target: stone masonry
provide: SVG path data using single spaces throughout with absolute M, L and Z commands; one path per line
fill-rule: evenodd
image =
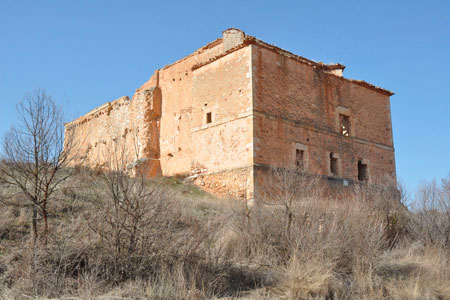
M 390 107 L 390 97 L 393 93 L 360 80 L 343 78 L 344 65 L 315 62 L 291 53 L 247 35 L 243 31 L 231 28 L 223 32 L 223 36 L 185 57 L 154 72 L 153 76 L 137 90 L 131 99 L 123 97 L 105 104 L 66 125 L 66 130 L 72 130 L 79 145 L 80 157 L 91 166 L 106 168 L 110 165 L 112 156 L 120 153 L 123 166 L 130 170 L 142 170 L 149 176 L 189 175 L 198 186 L 219 196 L 252 199 L 258 187 L 259 178 L 271 166 L 302 167 L 308 172 L 321 175 L 326 179 L 346 185 L 355 182 L 370 182 L 387 175 L 395 178 L 395 166 Z

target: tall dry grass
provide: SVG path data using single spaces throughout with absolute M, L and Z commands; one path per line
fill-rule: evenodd
M 0 214 L 0 299 L 64 299 L 274 299 L 450 299 L 450 248 L 448 244 L 450 177 L 440 184 L 430 183 L 422 186 L 413 209 L 407 210 L 400 200 L 398 191 L 387 181 L 371 185 L 356 186 L 350 191 L 337 197 L 323 191 L 321 180 L 298 172 L 277 169 L 273 171 L 282 193 L 265 193 L 250 209 L 245 203 L 233 201 L 218 205 L 206 200 L 192 198 L 165 185 L 116 173 L 80 173 L 69 181 L 51 210 L 51 225 L 47 243 L 41 243 L 31 250 L 30 229 L 25 209 L 2 206 Z

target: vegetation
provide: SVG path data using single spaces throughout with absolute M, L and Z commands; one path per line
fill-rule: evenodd
M 73 140 L 68 133 L 64 141 L 63 110 L 44 90 L 38 89 L 33 93 L 27 94 L 22 101 L 18 103 L 17 110 L 19 117 L 18 124 L 12 126 L 3 138 L 2 152 L 4 160 L 0 167 L 0 179 L 9 189 L 9 193 L 1 199 L 3 203 L 15 206 L 28 207 L 32 212 L 31 216 L 33 243 L 38 239 L 37 223 L 38 213 L 44 218 L 44 239 L 48 233 L 48 205 L 54 194 L 69 175 L 66 169 L 65 175 L 60 174 L 69 163 L 71 159 L 70 151 L 73 145 Z
M 305 181 L 310 192 L 299 197 L 289 193 L 270 202 L 266 199 L 250 208 L 242 202 L 220 200 L 207 195 L 185 192 L 197 188 L 184 182 L 185 189 L 174 188 L 171 180 L 148 181 L 141 178 L 130 178 L 121 173 L 95 173 L 86 169 L 78 169 L 77 173 L 68 179 L 49 207 L 50 226 L 46 244 L 41 239 L 33 249 L 29 209 L 18 206 L 2 205 L 0 220 L 0 286 L 2 299 L 75 297 L 71 299 L 212 299 L 216 298 L 267 299 L 450 299 L 449 243 L 450 217 L 448 210 L 450 199 L 450 176 L 439 185 L 433 182 L 422 187 L 415 208 L 409 212 L 398 201 L 398 195 L 391 190 L 368 186 L 355 187 L 347 196 L 338 200 L 323 195 L 318 180 L 298 174 L 299 182 Z M 35 261 L 34 269 L 30 264 L 31 259 Z M 7 191 L 3 185 L 2 194 Z

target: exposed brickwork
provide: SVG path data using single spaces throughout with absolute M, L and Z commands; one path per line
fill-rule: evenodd
M 342 73 L 345 67 L 339 64 L 328 65 L 312 61 L 263 42 L 236 29 L 223 31 L 223 37 L 207 45 L 188 56 L 155 72 L 149 80 L 138 89 L 130 101 L 127 96 L 106 104 L 66 125 L 75 130 L 75 135 L 82 145 L 81 153 L 93 166 L 106 167 L 108 155 L 119 144 L 123 145 L 128 168 L 145 170 L 150 177 L 159 174 L 166 176 L 181 174 L 190 175 L 199 186 L 220 196 L 232 196 L 240 198 L 252 198 L 257 187 L 257 166 L 296 166 L 296 157 L 302 157 L 309 172 L 354 181 L 364 178 L 370 181 L 387 174 L 395 177 L 395 168 L 389 97 L 393 93 L 362 81 L 344 78 Z M 330 156 L 337 160 L 336 175 L 331 170 Z M 363 164 L 367 177 L 360 175 Z

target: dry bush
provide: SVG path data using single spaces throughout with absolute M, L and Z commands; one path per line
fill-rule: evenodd
M 450 173 L 447 178 L 443 179 L 439 186 L 435 181 L 422 183 L 417 192 L 415 201 L 412 206 L 412 210 L 414 214 L 409 228 L 415 239 L 421 240 L 423 243 L 436 245 L 445 249 L 450 250 Z
M 280 296 L 290 299 L 302 299 L 309 297 L 327 297 L 343 295 L 348 287 L 344 283 L 351 278 L 354 262 L 361 257 L 375 258 L 387 248 L 387 244 L 384 238 L 384 231 L 385 225 L 382 218 L 368 217 L 371 212 L 370 206 L 354 201 L 340 201 L 313 199 L 306 199 L 292 211 L 292 216 L 287 216 L 283 210 L 275 210 L 271 207 L 254 207 L 249 216 L 245 215 L 244 211 L 232 220 L 233 238 L 229 238 L 229 247 L 233 250 L 228 251 L 230 259 L 246 264 L 259 266 L 268 269 L 265 284 L 272 284 L 278 291 Z M 286 225 L 290 217 L 291 223 L 289 235 L 286 234 Z
M 222 238 L 224 253 L 230 260 L 267 269 L 264 284 L 272 286 L 271 290 L 279 297 L 290 299 L 350 299 L 385 297 L 386 287 L 372 284 L 369 266 L 376 266 L 379 257 L 399 245 L 400 235 L 405 234 L 404 227 L 408 219 L 406 209 L 401 205 L 398 191 L 390 184 L 364 185 L 358 186 L 344 197 L 337 199 L 326 199 L 320 188 L 320 179 L 290 170 L 275 169 L 271 177 L 275 178 L 281 188 L 274 194 L 266 194 L 267 199 L 256 201 L 256 205 L 249 211 L 247 207 L 243 206 L 234 209 Z M 360 289 L 365 291 L 355 296 Z
M 450 272 L 448 266 L 449 262 L 449 258 L 448 254 L 440 250 L 415 243 L 397 248 L 391 251 L 386 251 L 374 261 L 370 262 L 359 260 L 354 267 L 354 284 L 352 289 L 349 294 L 350 299 L 450 299 Z
M 0 275 L 0 279 L 10 290 L 10 295 L 19 295 L 23 294 L 33 296 L 41 295 L 50 297 L 60 295 L 61 293 L 70 291 L 75 292 L 77 289 L 77 281 L 74 275 L 77 270 L 77 266 L 80 261 L 80 257 L 83 252 L 84 246 L 80 241 L 78 233 L 87 231 L 79 215 L 71 217 L 68 214 L 63 221 L 55 224 L 48 236 L 47 243 L 34 245 L 29 241 L 29 232 L 22 232 L 22 238 L 16 235 L 10 240 L 2 240 L 2 244 L 7 243 L 8 251 L 0 253 L 0 262 L 4 263 L 8 266 L 6 272 Z M 14 296 L 18 299 L 23 299 L 19 296 Z M 33 262 L 31 266 L 30 261 Z
M 111 290 L 137 298 L 160 299 L 201 299 L 217 296 L 237 296 L 244 290 L 254 289 L 257 273 L 245 266 L 236 266 L 222 258 L 220 249 L 216 247 L 217 234 L 222 225 L 223 219 L 198 218 L 192 212 L 192 207 L 186 209 L 184 201 L 170 191 L 140 178 L 131 178 L 111 173 L 93 174 L 90 181 L 85 181 L 86 174 L 80 173 L 80 180 L 73 178 L 67 183 L 85 185 L 79 190 L 63 190 L 61 197 L 65 196 L 54 209 L 52 216 L 52 230 L 49 234 L 47 244 L 38 246 L 34 251 L 29 251 L 28 239 L 19 240 L 9 246 L 9 255 L 0 254 L 0 267 L 5 264 L 7 271 L 0 275 L 0 282 L 5 283 L 10 295 L 17 299 L 23 294 L 32 296 L 51 297 L 75 295 L 85 299 L 107 296 Z M 107 190 L 105 186 L 111 179 L 120 185 L 114 185 L 117 189 Z M 36 268 L 31 272 L 29 262 L 35 261 Z M 118 193 L 109 194 L 113 190 Z
M 144 178 L 132 179 L 119 172 L 111 172 L 97 177 L 92 186 L 92 195 L 90 199 L 93 205 L 94 210 L 85 217 L 89 226 L 98 236 L 97 243 L 100 251 L 105 250 L 101 259 L 105 259 L 103 272 L 106 276 L 110 276 L 109 280 L 117 282 L 136 277 L 145 272 L 150 272 L 155 268 L 151 265 L 158 261 L 170 260 L 190 255 L 189 251 L 201 243 L 201 239 L 193 243 L 197 245 L 191 245 L 192 238 L 199 229 L 195 221 L 188 224 L 189 220 L 185 220 L 176 201 L 171 193 L 156 186 L 147 187 Z
M 366 184 L 357 184 L 353 186 L 351 197 L 359 202 L 367 203 L 372 209 L 371 215 L 375 214 L 378 218 L 382 218 L 385 226 L 385 238 L 391 248 L 395 247 L 401 239 L 407 238 L 408 234 L 408 225 L 410 214 L 404 204 L 406 200 L 405 197 L 404 187 L 396 182 L 391 176 L 385 176 Z

